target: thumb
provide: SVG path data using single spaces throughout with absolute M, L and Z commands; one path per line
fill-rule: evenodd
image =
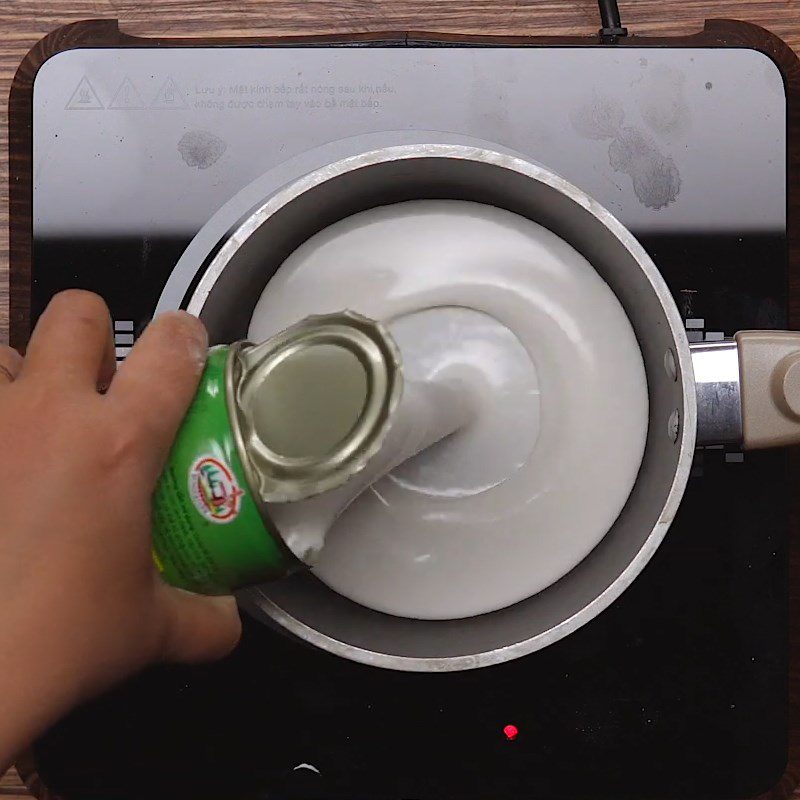
M 195 594 L 165 585 L 162 607 L 165 615 L 165 634 L 161 655 L 164 660 L 189 663 L 215 660 L 227 655 L 236 647 L 241 635 L 241 623 L 235 599 L 231 596 L 209 597 Z

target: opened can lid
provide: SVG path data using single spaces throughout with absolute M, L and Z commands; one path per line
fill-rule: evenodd
M 242 459 L 248 474 L 248 481 L 264 502 L 286 502 L 300 500 L 340 486 L 361 470 L 381 446 L 389 430 L 391 417 L 402 395 L 403 384 L 400 351 L 386 328 L 380 323 L 350 311 L 308 317 L 261 344 L 240 343 L 232 354 L 228 384 L 228 401 Z

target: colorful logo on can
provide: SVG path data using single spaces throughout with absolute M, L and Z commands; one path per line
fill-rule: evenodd
M 220 524 L 228 523 L 235 519 L 239 512 L 244 491 L 240 488 L 233 472 L 222 460 L 210 455 L 204 455 L 195 460 L 189 472 L 189 492 L 195 507 L 209 521 Z

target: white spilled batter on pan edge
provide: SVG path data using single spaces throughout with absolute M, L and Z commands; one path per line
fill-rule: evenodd
M 468 382 L 479 406 L 475 422 L 395 470 L 361 495 L 330 530 L 314 573 L 334 590 L 368 607 L 400 616 L 434 619 L 467 617 L 505 607 L 544 589 L 577 565 L 605 535 L 626 502 L 641 463 L 647 430 L 648 400 L 643 362 L 632 328 L 617 298 L 585 259 L 561 239 L 534 222 L 492 207 L 460 201 L 414 201 L 370 210 L 337 223 L 309 240 L 291 255 L 268 284 L 253 313 L 249 339 L 264 340 L 306 315 L 350 309 L 386 322 L 398 341 L 410 379 L 447 373 Z

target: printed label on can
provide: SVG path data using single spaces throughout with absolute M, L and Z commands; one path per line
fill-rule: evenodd
M 220 458 L 207 454 L 197 458 L 190 467 L 188 478 L 189 493 L 195 507 L 205 519 L 218 524 L 225 524 L 233 521 L 238 516 L 244 491 L 240 487 L 232 470 Z
M 177 587 L 206 594 L 224 594 L 242 586 L 285 575 L 293 564 L 286 556 L 277 535 L 267 524 L 255 496 L 249 489 L 231 426 L 226 391 L 228 347 L 211 349 L 196 394 L 176 438 L 153 496 L 153 559 L 164 580 Z

